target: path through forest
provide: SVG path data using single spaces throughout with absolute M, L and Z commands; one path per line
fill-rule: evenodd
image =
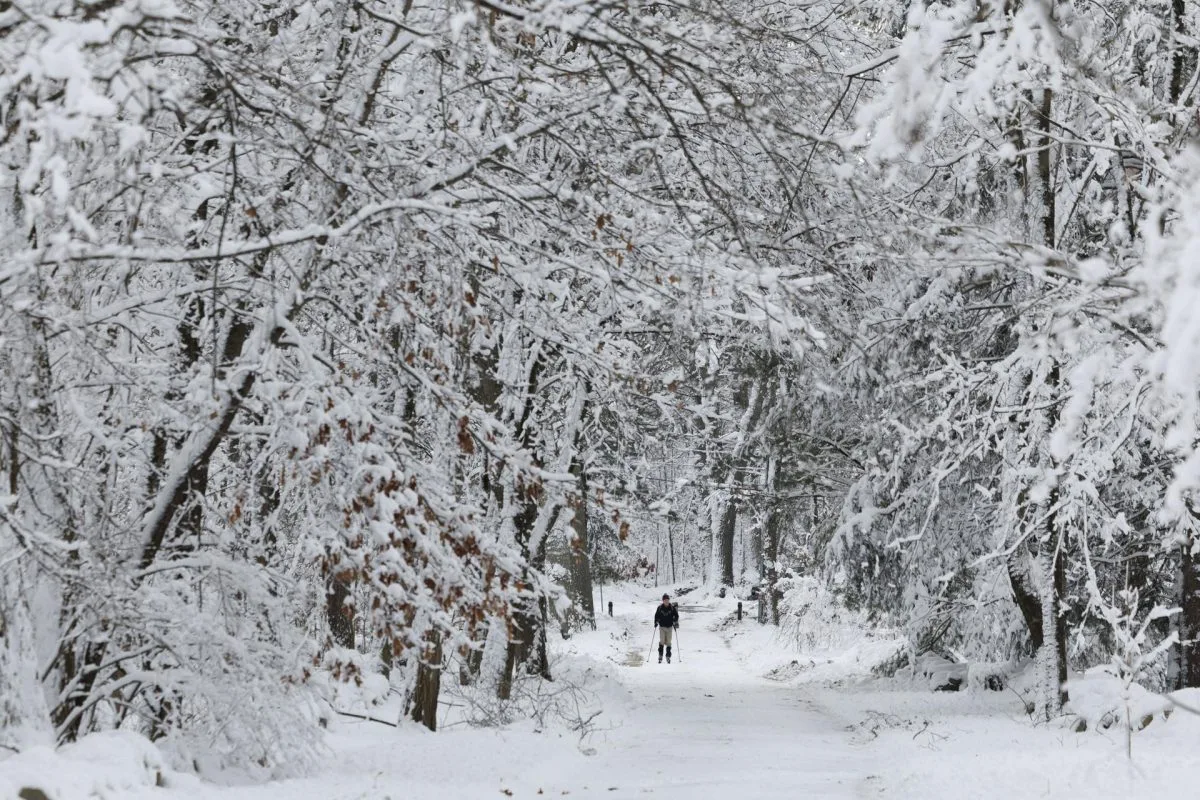
M 742 798 L 850 798 L 861 776 L 861 753 L 855 753 L 842 727 L 806 700 L 803 691 L 754 675 L 741 665 L 714 626 L 720 621 L 713 608 L 680 602 L 681 624 L 674 663 L 641 662 L 650 650 L 653 597 L 644 603 L 623 605 L 631 610 L 614 621 L 627 627 L 632 648 L 619 676 L 634 696 L 635 709 L 622 726 L 610 732 L 576 777 L 571 797 L 656 797 L 695 800 Z
M 535 733 L 526 722 L 503 729 L 473 729 L 461 725 L 433 734 L 411 725 L 400 729 L 345 720 L 331 741 L 337 751 L 309 777 L 249 785 L 219 787 L 198 782 L 178 786 L 166 796 L 223 800 L 372 800 L 436 797 L 442 800 L 568 797 L 572 800 L 654 798 L 674 800 L 852 798 L 863 777 L 863 752 L 854 750 L 842 725 L 822 713 L 799 689 L 762 678 L 741 665 L 716 628 L 720 614 L 712 607 L 681 603 L 681 627 L 674 664 L 643 663 L 649 648 L 656 589 L 639 589 L 637 594 L 617 595 L 617 616 L 601 618 L 597 631 L 579 635 L 564 643 L 566 655 L 587 656 L 575 663 L 615 663 L 615 684 L 608 675 L 598 679 L 606 696 L 593 733 L 581 740 L 573 733 L 552 728 Z M 160 789 L 145 796 L 163 798 Z

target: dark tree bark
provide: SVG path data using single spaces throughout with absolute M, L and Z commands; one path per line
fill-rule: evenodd
M 1176 650 L 1176 662 L 1175 689 L 1200 687 L 1200 555 L 1195 553 L 1196 541 L 1189 527 L 1180 548 L 1179 589 L 1179 603 L 1181 610 L 1177 623 L 1179 643 Z M 1200 514 L 1189 504 L 1189 512 L 1193 521 L 1200 520 Z
M 498 688 L 498 698 L 506 700 L 510 698 L 516 671 L 519 665 L 526 663 L 534 650 L 540 626 L 539 610 L 536 603 L 529 598 L 524 598 L 513 613 L 504 669 Z M 523 530 L 528 534 L 532 529 L 537 513 L 536 503 L 526 503 L 524 508 L 518 514 L 515 520 L 518 534 Z M 522 544 L 523 548 L 528 542 L 527 537 Z
M 675 556 L 673 542 L 673 532 L 670 519 L 668 519 L 667 526 L 667 532 L 668 552 L 671 575 L 671 582 L 673 583 L 677 580 L 676 575 Z
M 1066 568 L 1066 559 L 1061 546 L 1056 549 L 1052 564 L 1053 586 L 1052 596 L 1056 635 L 1055 640 L 1055 658 L 1058 682 L 1060 706 L 1069 700 L 1066 685 L 1068 677 L 1067 640 L 1068 633 L 1066 616 L 1062 605 L 1067 593 Z
M 779 555 L 783 524 L 783 515 L 778 507 L 777 501 L 773 501 L 764 529 L 764 562 L 766 566 L 765 585 L 763 589 L 766 596 L 768 619 L 772 625 L 779 625 L 779 605 L 781 594 L 778 585 L 780 577 L 777 564 Z
M 1189 36 L 1187 27 L 1186 0 L 1172 0 L 1172 11 L 1174 34 L 1171 78 L 1169 88 L 1169 100 L 1172 105 L 1178 104 L 1186 87 L 1189 75 L 1196 67 L 1196 48 L 1184 46 Z
M 549 663 L 547 633 L 549 624 L 548 605 L 545 595 L 540 595 L 537 602 L 537 623 L 532 642 L 532 649 L 527 655 L 525 663 L 527 674 L 536 675 L 547 681 L 552 680 Z
M 472 634 L 472 640 L 477 644 L 462 654 L 459 676 L 460 685 L 468 685 L 473 684 L 480 673 L 482 668 L 484 649 L 484 643 L 486 639 L 487 626 L 483 626 Z
M 1192 553 L 1192 541 L 1181 547 L 1180 558 L 1180 599 L 1181 611 L 1179 622 L 1178 668 L 1175 684 L 1175 689 L 1200 687 L 1200 567 L 1197 563 L 1197 556 Z
M 352 607 L 346 603 L 350 596 L 350 589 L 347 582 L 335 575 L 328 579 L 326 591 L 326 617 L 334 643 L 343 648 L 353 649 L 355 645 L 354 626 L 354 612 Z
M 1056 213 L 1055 209 L 1056 191 L 1053 179 L 1051 138 L 1050 134 L 1053 94 L 1051 89 L 1043 88 L 1038 121 L 1038 170 L 1042 207 L 1042 232 L 1043 243 L 1048 247 L 1054 248 L 1056 241 Z
M 1016 603 L 1028 628 L 1032 649 L 1035 653 L 1042 646 L 1043 638 L 1041 615 L 1041 602 L 1029 574 L 1028 552 L 1022 546 L 1006 558 L 1006 567 Z
M 733 567 L 733 557 L 734 541 L 738 508 L 737 500 L 732 491 L 723 509 L 717 532 L 718 541 L 717 564 L 718 573 L 717 578 L 721 585 L 732 586 L 734 582 Z
M 763 525 L 763 561 L 766 566 L 765 583 L 763 589 L 767 606 L 768 621 L 774 625 L 779 625 L 779 605 L 782 594 L 779 588 L 780 576 L 778 566 L 786 522 L 786 512 L 784 501 L 779 496 L 782 482 L 781 469 L 777 456 L 770 456 L 768 463 L 768 487 L 769 491 L 767 517 Z
M 583 466 L 583 457 L 577 446 L 576 453 L 569 470 L 576 480 L 577 493 L 571 501 L 571 507 L 574 513 L 571 523 L 572 535 L 569 544 L 570 586 L 570 598 L 579 617 L 594 630 L 596 625 L 593 592 L 593 585 L 589 555 L 588 522 L 588 484 L 586 472 Z
M 1053 678 L 1057 683 L 1057 692 L 1053 696 L 1047 691 L 1044 697 L 1046 718 L 1056 715 L 1068 698 L 1065 686 L 1068 675 L 1068 664 L 1066 644 L 1067 624 L 1063 604 L 1067 596 L 1066 551 L 1070 538 L 1055 509 L 1059 501 L 1059 490 L 1053 487 L 1044 503 L 1035 505 L 1030 502 L 1027 489 L 1022 489 L 1017 496 L 1017 536 L 1027 537 L 1028 545 L 1020 544 L 1007 559 L 1006 566 L 1016 601 L 1028 628 L 1032 645 L 1038 660 L 1039 677 L 1046 687 Z M 1058 397 L 1060 389 L 1060 368 L 1055 360 L 1047 371 L 1040 397 Z M 1045 429 L 1052 429 L 1058 420 L 1058 406 L 1054 405 L 1046 411 Z M 1032 402 L 1037 393 L 1030 391 L 1032 384 L 1027 377 L 1025 399 Z M 1046 468 L 1058 470 L 1061 465 L 1051 457 L 1047 457 Z M 1041 530 L 1030 530 L 1043 512 L 1046 516 Z M 1022 433 L 1027 432 L 1027 423 L 1014 421 Z M 1030 568 L 1040 573 L 1036 582 Z M 1045 652 L 1048 646 L 1053 646 L 1053 652 Z M 1031 554 L 1025 547 L 1034 548 Z M 1030 567 L 1031 559 L 1037 567 Z
M 1067 627 L 1062 605 L 1066 596 L 1066 574 L 1065 553 L 1068 537 L 1053 509 L 1058 503 L 1059 493 L 1056 487 L 1050 494 L 1045 506 L 1050 512 L 1046 522 L 1046 529 L 1042 547 L 1049 549 L 1047 556 L 1049 563 L 1048 585 L 1042 586 L 1042 648 L 1046 647 L 1047 625 L 1054 623 L 1054 668 L 1058 684 L 1057 700 L 1059 708 L 1047 709 L 1048 715 L 1059 710 L 1067 699 L 1066 684 L 1068 669 L 1066 646 Z M 1036 118 L 1037 148 L 1037 169 L 1041 206 L 1040 235 L 1044 246 L 1054 248 L 1057 240 L 1054 172 L 1051 130 L 1053 126 L 1053 91 L 1046 86 L 1042 91 Z M 1050 397 L 1058 397 L 1061 389 L 1060 367 L 1056 360 L 1051 363 L 1045 382 L 1045 387 Z M 1048 429 L 1052 429 L 1059 419 L 1058 405 L 1047 411 Z M 1051 465 L 1057 469 L 1060 465 L 1051 458 Z
M 516 637 L 522 634 L 518 630 L 520 623 L 520 619 L 514 619 L 506 652 L 505 664 L 497 686 L 497 697 L 502 700 L 507 700 L 511 699 L 514 678 L 519 657 L 519 645 Z
M 516 668 L 524 663 L 527 673 L 537 674 L 547 680 L 551 680 L 546 638 L 548 610 L 544 596 L 524 598 L 514 611 L 504 673 L 497 691 L 502 700 L 510 697 Z M 519 476 L 512 488 L 518 509 L 514 517 L 514 532 L 517 546 L 529 567 L 537 572 L 544 569 L 546 557 L 546 531 L 552 530 L 561 507 L 555 506 L 542 512 L 542 487 L 533 480 Z M 533 454 L 532 465 L 540 469 L 543 465 L 541 454 L 536 450 L 533 426 L 533 406 L 549 356 L 542 343 L 538 343 L 539 350 L 530 369 L 522 412 L 514 430 L 524 449 Z M 539 538 L 534 539 L 539 530 L 537 523 L 541 512 L 550 515 Z M 528 573 L 520 575 L 523 582 L 528 583 Z
M 1052 511 L 1046 521 L 1045 537 L 1040 546 L 1047 549 L 1046 555 L 1049 565 L 1048 585 L 1042 586 L 1042 610 L 1041 629 L 1043 640 L 1041 647 L 1046 648 L 1047 627 L 1052 619 L 1054 626 L 1054 667 L 1058 685 L 1058 708 L 1048 709 L 1046 713 L 1057 712 L 1068 698 L 1065 686 L 1068 675 L 1068 666 L 1066 644 L 1067 628 L 1063 605 L 1067 594 L 1065 549 L 1067 544 L 1067 532 L 1060 526 L 1058 514 Z M 1052 395 L 1056 395 L 1059 388 L 1059 370 L 1056 362 L 1048 373 L 1047 383 Z M 1046 503 L 1046 509 L 1053 509 L 1059 502 L 1059 492 L 1057 487 L 1051 491 Z M 1057 407 L 1049 413 L 1051 426 L 1058 421 Z
M 441 638 L 439 632 L 431 631 L 426 638 L 426 647 L 417 670 L 416 683 L 413 696 L 412 719 L 434 732 L 437 728 L 437 708 L 440 691 L 442 652 Z

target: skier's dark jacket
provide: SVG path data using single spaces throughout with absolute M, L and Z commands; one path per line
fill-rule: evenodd
M 655 625 L 658 626 L 672 628 L 678 626 L 679 615 L 676 607 L 673 603 L 665 607 L 660 604 L 657 608 L 654 619 Z

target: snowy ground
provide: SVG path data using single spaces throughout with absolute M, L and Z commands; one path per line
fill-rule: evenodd
M 559 644 L 559 672 L 578 676 L 587 669 L 598 715 L 586 737 L 557 724 L 519 724 L 500 730 L 453 725 L 434 735 L 412 725 L 396 729 L 370 722 L 342 721 L 330 735 L 327 761 L 312 764 L 310 777 L 248 785 L 219 786 L 164 770 L 153 747 L 127 735 L 92 737 L 64 752 L 32 751 L 0 762 L 0 798 L 14 797 L 20 785 L 39 784 L 52 800 L 92 797 L 222 800 L 382 800 L 386 798 L 669 798 L 684 800 L 715 798 L 886 798 L 930 800 L 1056 798 L 1144 798 L 1193 795 L 1200 784 L 1200 719 L 1181 713 L 1154 722 L 1134 739 L 1134 762 L 1124 759 L 1124 738 L 1117 732 L 1075 734 L 1060 726 L 1032 726 L 1015 692 L 935 693 L 869 679 L 869 669 L 892 644 L 867 637 L 837 642 L 834 650 L 802 653 L 748 618 L 737 624 L 730 617 L 734 599 L 680 597 L 682 617 L 675 664 L 648 663 L 653 609 L 660 589 L 605 589 L 616 615 L 601 619 L 597 630 Z M 152 785 L 162 772 L 166 787 Z
M 793 692 L 836 718 L 836 726 L 850 735 L 849 746 L 859 779 L 856 797 L 907 800 L 1023 800 L 1038 798 L 1061 800 L 1138 800 L 1173 796 L 1200 797 L 1200 716 L 1177 710 L 1167 718 L 1156 713 L 1146 728 L 1132 735 L 1133 760 L 1127 758 L 1125 730 L 1119 725 L 1103 730 L 1093 723 L 1083 734 L 1070 730 L 1067 718 L 1051 724 L 1035 723 L 1026 713 L 1026 698 L 1012 688 L 1000 691 L 931 692 L 924 682 L 903 677 L 883 681 L 872 676 L 869 669 L 892 652 L 893 643 L 880 638 L 833 636 L 836 647 L 806 651 L 780 640 L 773 628 L 728 624 L 725 637 L 742 663 L 758 674 L 768 674 L 790 686 Z M 1095 721 L 1115 694 L 1110 686 L 1105 698 L 1091 697 L 1088 715 Z M 1192 708 L 1200 709 L 1200 690 L 1186 690 L 1175 695 Z
M 845 731 L 801 693 L 757 675 L 740 662 L 716 628 L 721 616 L 712 605 L 699 605 L 680 597 L 681 622 L 674 664 L 658 664 L 651 648 L 655 590 L 648 590 L 640 597 L 617 596 L 613 619 L 604 619 L 596 636 L 577 637 L 575 649 L 594 652 L 606 636 L 624 652 L 619 678 L 634 698 L 630 712 L 618 724 L 593 739 L 596 752 L 572 778 L 584 797 L 602 797 L 610 789 L 623 797 L 732 798 L 749 791 L 754 798 L 853 797 L 860 766 Z

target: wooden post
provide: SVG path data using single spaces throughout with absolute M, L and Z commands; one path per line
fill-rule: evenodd
M 608 612 L 610 617 L 614 616 L 613 615 L 613 602 L 609 601 L 607 605 L 608 605 Z
M 737 607 L 737 620 L 740 622 L 742 619 L 743 609 L 742 602 L 738 600 Z

